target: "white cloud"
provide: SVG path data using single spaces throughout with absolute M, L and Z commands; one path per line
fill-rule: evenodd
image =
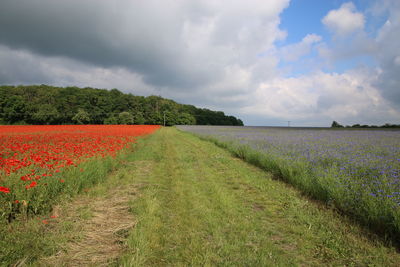
M 283 60 L 288 61 L 295 61 L 304 56 L 310 53 L 311 49 L 312 49 L 313 45 L 321 41 L 322 37 L 318 35 L 314 34 L 308 34 L 303 38 L 301 42 L 298 43 L 285 46 L 280 49 L 281 56 Z
M 400 44 L 400 1 L 394 0 L 396 1 L 385 1 L 385 6 L 388 13 L 388 19 L 379 30 L 375 41 L 377 45 L 378 49 L 374 56 L 377 59 L 381 72 L 375 85 L 380 88 L 383 95 L 385 97 L 400 109 L 400 54 L 399 50 Z
M 365 22 L 365 18 L 363 14 L 359 12 L 357 12 L 353 2 L 343 3 L 340 8 L 336 10 L 332 10 L 322 19 L 322 23 L 325 25 L 337 35 L 340 36 L 346 36 L 356 31 L 363 30 Z
M 378 73 L 365 70 L 359 70 L 342 74 L 317 72 L 310 75 L 306 75 L 294 78 L 277 78 L 269 82 L 264 83 L 259 86 L 252 97 L 254 103 L 241 109 L 242 114 L 253 114 L 273 118 L 280 118 L 283 120 L 290 120 L 297 123 L 302 121 L 322 126 L 333 120 L 338 120 L 345 124 L 362 123 L 379 123 L 383 117 L 389 121 L 394 120 L 400 116 L 400 112 L 392 108 L 373 85 L 378 76 Z
M 318 47 L 320 57 L 324 59 L 328 66 L 334 70 L 336 63 L 342 63 L 342 66 L 352 61 L 362 65 L 362 58 L 368 62 L 366 65 L 371 65 L 371 63 L 380 69 L 377 78 L 372 84 L 384 98 L 386 98 L 390 103 L 400 109 L 400 55 L 399 51 L 400 43 L 400 1 L 396 0 L 381 0 L 373 3 L 371 7 L 367 8 L 366 13 L 370 22 L 375 22 L 374 26 L 369 28 L 368 33 L 363 30 L 365 21 L 364 15 L 356 12 L 354 5 L 351 3 L 344 4 L 337 10 L 331 11 L 322 21 L 333 30 L 335 34 L 342 38 L 334 38 L 330 44 L 324 43 Z M 376 24 L 377 21 L 381 21 L 382 19 L 386 20 L 380 28 Z M 344 17 L 339 17 L 340 12 Z M 355 22 L 350 23 L 351 19 Z M 341 27 L 340 21 L 343 22 Z M 376 28 L 378 30 L 370 30 Z

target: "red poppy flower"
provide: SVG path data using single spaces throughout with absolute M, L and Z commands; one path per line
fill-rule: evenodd
M 31 184 L 26 186 L 26 189 L 32 188 L 36 186 L 37 186 L 37 182 L 35 181 L 34 180 Z
M 6 193 L 10 193 L 10 189 L 9 188 L 0 186 L 0 192 Z

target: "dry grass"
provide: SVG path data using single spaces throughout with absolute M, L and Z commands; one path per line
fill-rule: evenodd
M 41 261 L 40 265 L 53 266 L 105 266 L 115 261 L 125 248 L 125 240 L 130 229 L 133 228 L 136 222 L 133 216 L 129 211 L 128 203 L 137 192 L 137 187 L 130 186 L 116 188 L 108 192 L 106 196 L 96 198 L 85 196 L 72 202 L 66 207 L 54 209 L 54 215 L 60 221 L 65 220 L 74 222 L 75 228 L 79 229 L 79 235 L 72 240 L 61 250 L 56 255 L 46 258 Z M 86 216 L 82 216 L 82 210 L 85 211 Z
M 135 160 L 137 161 L 127 162 L 124 164 L 127 165 L 131 167 L 135 170 L 135 177 L 140 177 L 147 176 L 151 174 L 153 170 L 155 162 L 152 160 Z

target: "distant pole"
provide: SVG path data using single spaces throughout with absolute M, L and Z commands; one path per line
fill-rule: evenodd
M 292 121 L 287 121 L 288 123 L 288 127 L 290 127 L 290 122 Z
M 165 128 L 166 122 L 166 115 L 164 110 L 163 114 L 164 120 L 164 124 L 163 122 Z

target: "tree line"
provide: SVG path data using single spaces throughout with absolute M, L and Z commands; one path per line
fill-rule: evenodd
M 393 124 L 387 123 L 383 125 L 378 126 L 376 125 L 370 125 L 362 124 L 364 125 L 356 124 L 350 126 L 348 125 L 344 126 L 339 123 L 335 121 L 333 121 L 331 125 L 331 128 L 400 128 L 400 124 Z
M 0 124 L 117 124 L 155 124 L 162 125 L 165 117 L 166 125 L 227 125 L 242 126 L 244 122 L 233 116 L 227 116 L 221 111 L 215 111 L 203 108 L 198 108 L 192 105 L 180 104 L 172 100 L 153 95 L 146 97 L 123 93 L 116 89 L 109 90 L 92 88 L 64 87 L 57 87 L 45 85 L 31 85 L 21 86 L 0 86 Z

